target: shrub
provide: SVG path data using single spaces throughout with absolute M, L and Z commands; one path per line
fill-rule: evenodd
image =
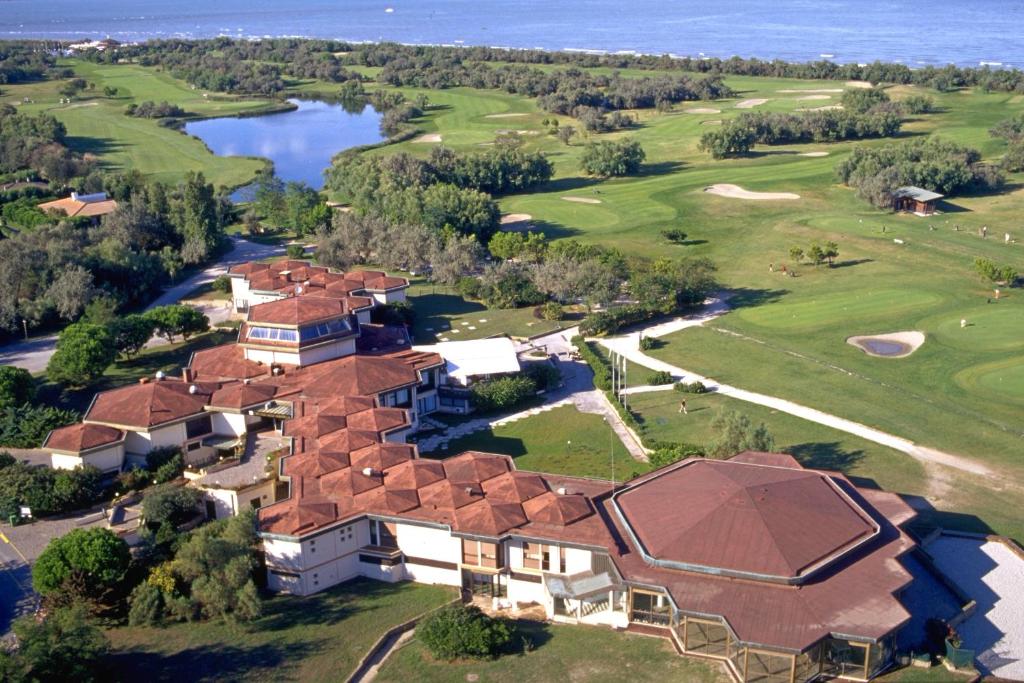
M 679 229 L 666 229 L 661 231 L 661 235 L 669 242 L 675 244 L 685 244 L 688 234 Z
M 67 581 L 74 576 L 82 580 L 82 590 L 92 594 L 114 586 L 122 580 L 130 562 L 130 553 L 126 543 L 110 530 L 101 528 L 76 529 L 50 541 L 33 566 L 32 571 L 33 588 L 43 596 L 50 595 L 66 587 Z
M 5 519 L 10 515 L 18 513 L 20 505 L 30 507 L 34 517 L 41 517 L 82 507 L 96 500 L 102 492 L 102 476 L 96 468 L 90 466 L 58 471 L 47 467 L 36 467 L 22 463 L 14 462 L 0 468 L 0 518 Z
M 585 341 L 582 336 L 576 336 L 571 341 L 578 351 L 581 357 L 590 367 L 594 375 L 593 381 L 596 388 L 608 391 L 611 387 L 611 367 L 609 362 L 602 356 L 595 352 L 590 343 Z
M 637 173 L 646 157 L 645 152 L 637 141 L 628 139 L 615 142 L 604 141 L 593 143 L 588 143 L 585 148 L 580 160 L 581 167 L 588 175 L 607 177 L 632 175 Z
M 706 393 L 707 389 L 703 383 L 698 381 L 697 381 L 687 383 L 683 382 L 677 382 L 674 386 L 675 391 L 683 393 L 700 394 Z
M 133 467 L 118 474 L 116 479 L 118 488 L 122 493 L 144 489 L 148 485 L 152 478 L 152 474 L 142 468 L 136 467 Z
M 286 254 L 289 259 L 302 259 L 305 255 L 305 247 L 301 244 L 290 244 L 286 246 Z
M 35 381 L 29 372 L 25 369 L 12 366 L 0 366 L 0 409 L 19 406 L 31 401 L 36 397 Z
M 174 446 L 163 447 L 155 448 L 146 454 L 146 466 L 149 471 L 154 472 L 162 466 L 181 454 L 181 448 Z
M 559 370 L 547 362 L 536 362 L 528 364 L 524 373 L 533 380 L 535 387 L 539 390 L 549 390 L 557 387 L 561 377 Z
M 161 592 L 156 586 L 144 581 L 134 588 L 129 599 L 130 608 L 128 617 L 130 626 L 150 626 L 158 624 L 163 612 L 163 600 Z
M 456 289 L 463 298 L 470 299 L 479 299 L 481 294 L 481 283 L 479 279 L 472 276 L 464 276 L 459 279 L 456 285 Z
M 72 386 L 81 387 L 98 378 L 115 359 L 117 351 L 111 333 L 102 326 L 80 322 L 68 326 L 59 335 L 55 351 L 47 365 L 47 375 L 51 381 Z
M 173 456 L 167 461 L 158 467 L 153 474 L 154 481 L 158 484 L 169 482 L 181 476 L 185 469 L 183 456 L 179 453 Z
M 513 631 L 507 622 L 487 616 L 478 608 L 473 606 L 451 605 L 441 609 L 425 618 L 417 628 L 417 635 L 434 657 L 438 659 L 449 661 L 459 658 L 488 658 L 496 656 L 511 640 Z
M 647 377 L 647 384 L 656 386 L 672 384 L 674 380 L 670 372 L 666 371 L 658 371 L 651 374 Z
M 661 314 L 659 310 L 648 306 L 633 304 L 591 314 L 585 317 L 579 327 L 581 335 L 588 336 L 603 336 L 614 333 L 629 325 L 645 322 Z
M 473 386 L 471 398 L 474 407 L 481 412 L 488 412 L 509 409 L 531 397 L 535 394 L 537 387 L 533 379 L 524 375 L 517 375 L 479 383 Z
M 978 257 L 975 261 L 975 269 L 981 277 L 994 283 L 1004 283 L 1011 286 L 1014 284 L 1018 276 L 1016 269 L 1010 265 L 999 266 L 990 260 Z
M 143 517 L 149 529 L 158 529 L 166 524 L 173 527 L 186 521 L 194 515 L 201 496 L 200 492 L 194 488 L 172 486 L 165 484 L 154 488 L 143 498 Z
M 27 403 L 17 407 L 9 407 L 0 411 L 0 445 L 17 448 L 37 448 L 51 430 L 77 422 L 79 418 L 78 412 L 44 405 L 34 406 Z
M 564 312 L 562 307 L 557 301 L 549 301 L 539 307 L 540 317 L 543 319 L 549 321 L 559 321 L 563 318 Z
M 229 293 L 232 291 L 231 280 L 227 275 L 220 275 L 211 282 L 211 287 L 214 291 L 222 293 Z
M 644 351 L 652 350 L 658 348 L 661 344 L 660 340 L 653 337 L 641 337 L 639 341 L 639 348 Z
M 657 443 L 651 445 L 654 450 L 649 456 L 649 462 L 655 468 L 659 468 L 684 459 L 690 457 L 698 457 L 703 455 L 703 451 L 700 446 L 684 443 Z

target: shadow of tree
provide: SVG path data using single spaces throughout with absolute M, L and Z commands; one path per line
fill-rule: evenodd
M 786 450 L 807 468 L 837 471 L 846 473 L 865 457 L 862 450 L 844 450 L 838 442 L 809 442 L 790 446 Z
M 863 264 L 868 263 L 874 262 L 874 260 L 869 258 L 863 258 L 861 259 L 853 259 L 842 261 L 836 262 L 830 267 L 835 268 L 842 268 L 851 267 Z
M 299 643 L 266 643 L 255 646 L 223 645 L 208 645 L 186 648 L 174 653 L 162 653 L 138 647 L 117 651 L 107 656 L 106 666 L 110 680 L 130 680 L 189 682 L 200 683 L 233 680 L 243 680 L 266 676 L 278 680 L 288 679 L 288 670 L 295 668 L 302 660 L 328 646 L 327 639 Z
M 728 300 L 729 306 L 733 308 L 753 307 L 766 304 L 777 302 L 784 296 L 790 293 L 790 290 L 782 289 L 759 289 L 742 287 L 727 290 Z

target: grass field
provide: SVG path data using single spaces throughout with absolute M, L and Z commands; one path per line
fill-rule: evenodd
M 627 480 L 647 470 L 647 465 L 633 459 L 601 416 L 579 412 L 573 406 L 563 406 L 490 430 L 480 431 L 450 442 L 448 448 L 425 454 L 424 457 L 444 457 L 468 450 L 479 450 L 509 455 L 514 458 L 517 469 L 550 473 L 611 479 L 612 475 L 612 458 L 614 458 L 614 476 L 617 481 Z
M 160 628 L 119 628 L 110 630 L 112 680 L 180 681 L 313 681 L 346 680 L 373 644 L 388 629 L 457 598 L 457 591 L 449 587 L 410 583 L 390 584 L 360 578 L 310 597 L 278 596 L 264 601 L 264 616 L 251 624 L 226 624 L 220 621 L 175 624 Z
M 492 660 L 476 660 L 445 662 L 435 661 L 416 638 L 394 653 L 385 663 L 376 679 L 382 683 L 473 681 L 524 683 L 555 681 L 586 681 L 590 683 L 629 681 L 685 681 L 689 683 L 724 683 L 729 680 L 719 664 L 677 655 L 667 640 L 617 632 L 604 627 L 548 624 L 518 620 L 514 637 L 515 651 Z M 521 639 L 528 639 L 533 649 L 524 652 Z
M 20 110 L 33 113 L 43 111 L 52 114 L 67 127 L 70 147 L 75 151 L 95 155 L 104 169 L 115 171 L 134 169 L 162 181 L 174 183 L 182 179 L 187 171 L 202 171 L 214 185 L 236 186 L 247 182 L 266 164 L 259 159 L 216 156 L 198 139 L 173 129 L 160 126 L 156 121 L 126 116 L 123 111 L 132 103 L 168 101 L 181 107 L 189 114 L 202 117 L 226 116 L 263 111 L 275 106 L 270 101 L 206 93 L 196 90 L 160 71 L 135 65 L 96 65 L 75 60 L 66 62 L 74 66 L 77 75 L 95 84 L 95 88 L 86 91 L 70 104 L 60 104 L 61 80 L 3 87 L 0 103 L 17 104 Z M 102 95 L 104 87 L 118 88 L 117 97 L 107 98 Z

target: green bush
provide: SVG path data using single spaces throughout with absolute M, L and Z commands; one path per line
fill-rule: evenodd
M 214 291 L 222 293 L 229 293 L 232 291 L 231 280 L 227 275 L 220 275 L 211 282 L 211 287 Z
M 34 400 L 36 392 L 35 380 L 27 370 L 12 366 L 0 366 L 0 408 L 8 408 L 22 405 Z
M 653 337 L 641 337 L 639 341 L 639 346 L 640 350 L 646 351 L 655 349 L 661 347 L 661 341 Z
M 153 478 L 157 484 L 165 483 L 174 480 L 181 476 L 185 469 L 183 457 L 179 452 L 157 468 L 153 473 Z
M 0 445 L 15 448 L 38 448 L 51 430 L 77 422 L 79 418 L 78 412 L 44 405 L 36 406 L 25 404 L 18 407 L 8 407 L 0 412 Z
M 533 380 L 537 390 L 550 390 L 557 387 L 561 378 L 560 372 L 548 362 L 538 362 L 536 363 L 531 363 L 524 369 L 524 373 Z
M 456 289 L 463 298 L 470 299 L 479 299 L 481 295 L 481 283 L 478 278 L 471 276 L 464 276 L 459 279 L 456 285 Z
M 698 381 L 688 383 L 684 382 L 677 382 L 674 386 L 675 391 L 683 393 L 700 394 L 706 393 L 707 389 L 703 383 Z
M 509 409 L 530 398 L 536 393 L 537 387 L 533 379 L 524 375 L 517 375 L 483 382 L 474 385 L 471 390 L 471 400 L 474 407 L 481 412 L 490 412 Z
M 507 622 L 487 616 L 477 606 L 451 605 L 441 609 L 425 618 L 417 627 L 417 635 L 434 657 L 441 660 L 451 661 L 460 658 L 494 658 L 511 640 L 514 631 Z
M 129 599 L 129 626 L 153 626 L 160 622 L 163 612 L 163 599 L 160 589 L 145 581 L 134 588 Z
M 290 244 L 286 246 L 286 254 L 289 259 L 302 259 L 305 255 L 305 249 L 303 244 Z
M 672 443 L 659 442 L 647 445 L 654 450 L 649 456 L 649 461 L 653 468 L 659 468 L 690 457 L 698 457 L 704 455 L 703 449 L 699 446 L 685 443 Z
M 5 519 L 10 515 L 18 513 L 20 505 L 30 507 L 34 517 L 42 517 L 81 508 L 97 500 L 102 493 L 102 476 L 98 469 L 92 466 L 80 467 L 73 470 L 56 470 L 46 467 L 34 467 L 23 463 L 15 462 L 0 468 L 0 518 Z
M 593 381 L 596 388 L 608 391 L 611 387 L 611 367 L 609 362 L 605 358 L 594 351 L 590 342 L 586 342 L 582 336 L 576 336 L 571 341 L 578 351 L 579 355 L 590 367 L 594 375 Z
M 545 320 L 550 321 L 560 321 L 564 315 L 563 307 L 556 301 L 548 301 L 539 308 L 540 317 Z
M 117 484 L 118 490 L 122 493 L 144 489 L 150 482 L 153 476 L 148 470 L 137 467 L 133 467 L 122 472 L 117 475 Z
M 653 319 L 662 313 L 655 308 L 637 304 L 633 304 L 591 314 L 585 317 L 579 327 L 581 336 L 605 336 L 617 332 L 624 327 Z
M 181 451 L 180 447 L 174 446 L 166 446 L 152 449 L 146 456 L 146 468 L 152 472 L 154 472 L 177 456 L 181 456 Z
M 647 384 L 656 386 L 672 384 L 674 380 L 670 372 L 666 371 L 657 371 L 647 376 Z

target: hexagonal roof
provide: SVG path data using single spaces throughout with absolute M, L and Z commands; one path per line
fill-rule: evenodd
M 620 517 L 650 562 L 664 567 L 796 584 L 879 533 L 879 525 L 823 472 L 731 461 L 696 460 L 645 479 L 617 494 L 615 499 Z

